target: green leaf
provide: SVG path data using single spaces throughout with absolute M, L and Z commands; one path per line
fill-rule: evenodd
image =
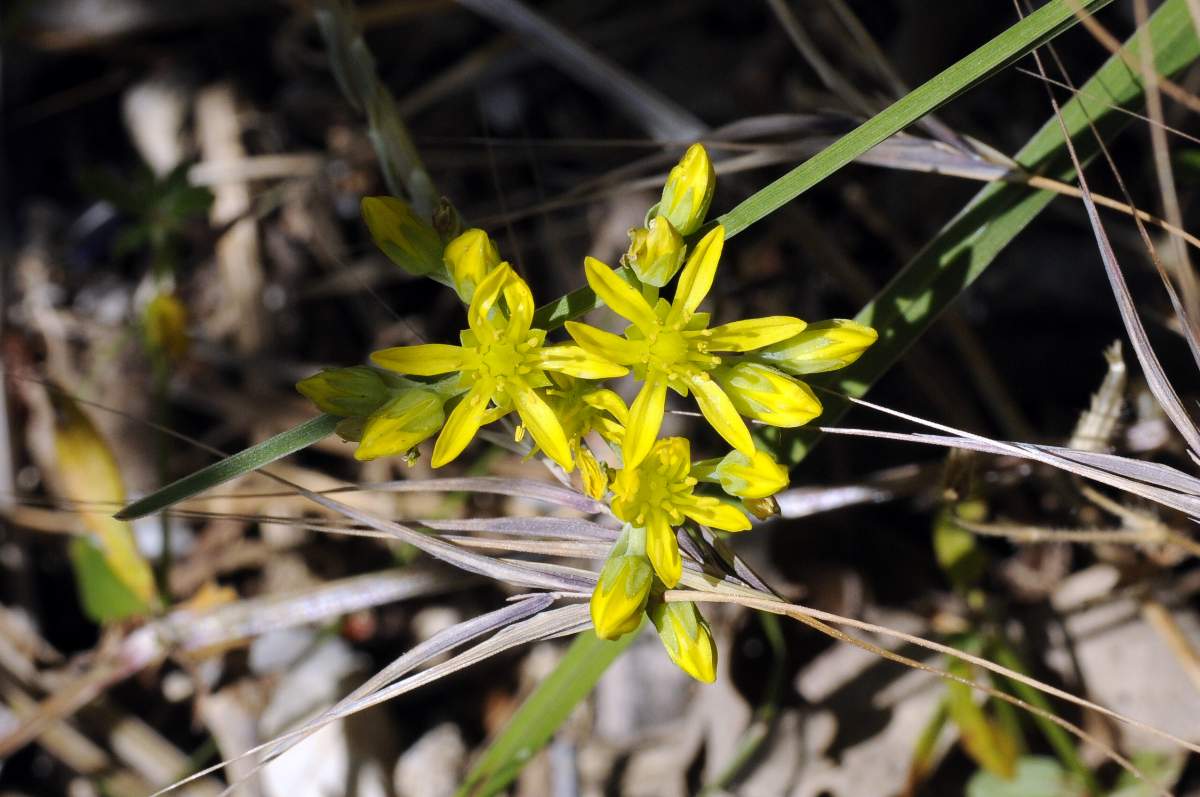
M 813 379 L 814 383 L 853 397 L 862 396 L 929 327 L 941 312 L 983 273 L 1005 247 L 1058 195 L 1015 183 L 996 182 L 985 187 L 892 280 L 875 299 L 861 310 L 855 320 L 879 330 L 880 338 L 857 362 L 827 379 Z M 1099 148 L 1088 126 L 1089 116 L 1105 141 L 1111 140 L 1131 119 L 1112 106 L 1132 107 L 1144 94 L 1137 76 L 1119 56 L 1112 56 L 1062 109 L 1064 122 L 1084 163 L 1094 157 Z M 1159 74 L 1175 75 L 1200 56 L 1200 47 L 1184 0 L 1167 0 L 1147 23 Z M 1030 172 L 1068 181 L 1074 174 L 1057 119 L 1051 117 L 1015 157 Z M 817 421 L 826 426 L 836 423 L 851 405 L 844 398 L 822 395 L 825 410 Z M 786 457 L 793 465 L 805 457 L 817 440 L 816 432 L 798 432 Z M 1135 59 L 1141 35 L 1135 33 L 1126 46 Z
M 84 537 L 76 537 L 71 541 L 69 551 L 81 603 L 86 615 L 96 623 L 107 623 L 150 613 L 151 608 L 147 602 L 138 597 L 110 567 L 103 551 L 92 541 Z
M 578 635 L 557 667 L 528 697 L 470 772 L 457 793 L 457 797 L 487 797 L 501 791 L 514 779 L 521 769 L 550 738 L 575 707 L 589 692 L 607 668 L 638 636 L 640 629 L 614 641 L 602 641 L 590 630 Z
M 154 513 L 243 474 L 265 466 L 276 460 L 307 447 L 332 433 L 340 420 L 336 415 L 322 414 L 271 438 L 180 479 L 125 507 L 114 516 L 120 520 L 130 520 Z
M 989 772 L 981 771 L 971 778 L 966 789 L 967 797 L 1086 797 L 1085 789 L 1051 757 L 1026 756 L 1017 761 L 1015 777 L 1007 781 Z

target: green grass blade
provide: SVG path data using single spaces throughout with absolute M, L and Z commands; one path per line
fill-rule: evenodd
M 616 641 L 602 641 L 590 630 L 578 635 L 557 667 L 522 704 L 503 731 L 489 744 L 488 749 L 472 769 L 457 793 L 457 797 L 488 797 L 501 791 L 514 779 L 521 769 L 550 738 L 575 707 L 589 692 L 607 668 L 638 636 L 638 631 L 628 634 Z
M 981 275 L 997 256 L 1057 195 L 1015 183 L 996 182 L 988 185 L 914 257 L 855 319 L 880 331 L 880 338 L 858 362 L 831 377 L 812 381 L 853 397 L 862 396 L 928 328 L 941 312 Z M 1111 57 L 1080 90 L 1078 95 L 1062 107 L 1063 118 L 1084 164 L 1098 153 L 1098 146 L 1087 124 L 1089 116 L 1105 141 L 1111 140 L 1131 119 L 1111 106 L 1131 107 L 1144 95 L 1138 76 L 1118 56 Z M 1175 75 L 1200 56 L 1200 46 L 1184 0 L 1167 0 L 1152 17 L 1148 26 L 1159 74 Z M 1058 123 L 1052 116 L 1015 158 L 1030 171 L 1068 182 L 1074 174 Z M 821 396 L 826 409 L 817 422 L 823 425 L 835 424 L 851 405 L 837 396 Z M 815 432 L 798 433 L 787 453 L 790 463 L 800 462 L 819 438 Z M 1125 45 L 1136 58 L 1141 37 L 1136 32 Z
M 1078 20 L 1072 9 L 1078 7 L 1082 13 L 1093 13 L 1113 0 L 1052 0 L 906 95 L 782 177 L 757 192 L 716 220 L 725 226 L 727 238 L 734 236 L 801 194 L 890 136 L 902 130 L 1074 25 Z M 550 330 L 599 306 L 594 293 L 585 286 L 538 309 L 534 318 L 534 327 Z
M 341 419 L 337 416 L 322 414 L 256 445 L 228 457 L 178 480 L 127 506 L 114 516 L 121 520 L 131 520 L 160 511 L 178 502 L 307 447 L 332 433 Z

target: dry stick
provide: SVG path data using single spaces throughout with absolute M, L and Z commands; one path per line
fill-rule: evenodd
M 886 627 L 796 604 L 785 603 L 771 599 L 688 590 L 667 590 L 663 599 L 669 602 L 683 601 L 719 603 L 732 603 L 788 617 L 818 627 L 810 620 L 853 627 L 868 632 L 890 637 L 955 658 L 1084 708 L 1092 710 L 1137 729 L 1166 739 L 1191 751 L 1200 753 L 1200 746 L 1164 731 L 985 659 L 955 648 Z M 881 656 L 1000 697 L 988 687 L 877 647 L 830 627 L 825 633 Z M 1052 721 L 1098 747 L 1125 768 L 1147 782 L 1146 776 L 1118 753 L 1084 731 L 1062 719 L 1007 694 L 1002 699 Z
M 1179 662 L 1182 668 L 1195 687 L 1200 691 L 1200 656 L 1167 608 L 1159 600 L 1149 599 L 1142 602 L 1141 611 L 1143 618 L 1164 640 Z

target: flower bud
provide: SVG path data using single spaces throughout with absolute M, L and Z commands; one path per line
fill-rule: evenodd
M 742 502 L 744 509 L 760 521 L 765 521 L 780 514 L 781 510 L 777 500 L 772 496 L 768 496 L 763 498 L 743 499 Z
M 823 408 L 809 386 L 762 363 L 742 361 L 731 367 L 718 368 L 710 373 L 726 393 L 740 414 L 769 425 L 787 428 L 801 426 L 819 415 Z
M 387 196 L 363 197 L 361 204 L 362 214 L 375 243 L 392 261 L 411 274 L 419 276 L 441 271 L 443 267 L 443 243 L 432 226 L 417 216 L 411 207 L 401 199 Z
M 447 244 L 444 254 L 445 267 L 451 278 L 455 289 L 464 302 L 471 302 L 476 286 L 501 263 L 498 250 L 485 231 L 473 227 L 467 230 Z
M 630 246 L 623 259 L 643 283 L 659 287 L 665 286 L 675 275 L 682 265 L 685 253 L 685 247 L 682 237 L 667 218 L 662 215 L 655 215 L 649 222 L 649 227 L 630 229 Z
M 295 388 L 324 412 L 344 417 L 359 417 L 371 415 L 392 396 L 389 384 L 381 372 L 368 366 L 356 366 L 347 368 L 326 369 L 297 383 Z
M 702 225 L 712 199 L 716 180 L 715 171 L 704 147 L 697 143 L 690 146 L 680 161 L 670 172 L 664 188 L 658 209 L 658 213 L 668 218 L 680 235 L 687 236 L 696 231 Z
M 445 197 L 441 197 L 433 213 L 433 227 L 443 242 L 448 243 L 461 234 L 462 230 L 462 219 L 454 205 Z
M 717 652 L 709 627 L 693 602 L 658 602 L 649 610 L 650 617 L 671 660 L 692 677 L 706 683 L 715 682 Z
M 622 555 L 610 557 L 601 572 L 599 580 L 590 600 L 591 615 L 597 636 L 610 641 L 638 629 L 653 582 L 653 570 L 644 555 Z
M 369 460 L 384 456 L 403 454 L 441 429 L 445 421 L 445 416 L 442 397 L 430 390 L 410 389 L 404 391 L 378 409 L 367 418 L 355 456 L 359 460 Z
M 146 342 L 152 351 L 163 356 L 172 361 L 180 360 L 186 355 L 188 347 L 187 322 L 187 309 L 174 295 L 167 293 L 158 293 L 146 306 L 143 313 L 143 325 Z
M 817 373 L 839 369 L 856 361 L 866 349 L 877 340 L 878 334 L 874 329 L 846 319 L 833 319 L 810 324 L 800 333 L 786 340 L 763 349 L 756 353 L 756 357 L 794 375 Z
M 715 468 L 715 474 L 725 492 L 743 499 L 759 499 L 768 497 L 785 488 L 789 484 L 788 471 L 765 452 L 756 450 L 751 457 L 735 450 L 724 457 Z
M 603 466 L 586 446 L 580 446 L 576 457 L 583 483 L 584 491 L 588 496 L 596 500 L 602 499 L 607 490 L 608 484 L 608 476 Z

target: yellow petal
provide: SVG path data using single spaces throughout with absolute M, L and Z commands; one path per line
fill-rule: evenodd
M 575 468 L 566 436 L 557 417 L 547 403 L 527 384 L 519 378 L 509 378 L 505 384 L 506 393 L 511 397 L 522 422 L 531 434 L 534 440 L 544 453 L 569 472 Z
M 632 405 L 622 447 L 622 453 L 625 469 L 635 468 L 646 456 L 653 446 L 661 427 L 665 408 L 666 380 L 662 375 L 655 372 L 650 374 Z
M 468 309 L 468 323 L 471 329 L 482 341 L 496 340 L 496 332 L 489 320 L 492 310 L 500 296 L 505 285 L 514 275 L 508 263 L 500 263 L 477 287 Z
M 773 426 L 791 428 L 803 425 L 819 415 L 822 410 L 821 404 L 809 386 L 763 363 L 743 362 L 729 368 L 718 368 L 711 373 L 722 386 L 738 411 L 745 416 Z
M 686 323 L 707 295 L 711 287 L 723 248 L 724 236 L 724 227 L 719 225 L 705 235 L 692 251 L 681 273 L 674 298 L 667 319 L 667 324 Z
M 469 303 L 477 286 L 500 262 L 499 253 L 486 232 L 480 229 L 468 229 L 447 244 L 443 255 L 445 264 L 457 291 L 462 299 Z
M 508 310 L 509 322 L 507 333 L 508 340 L 517 342 L 529 332 L 535 308 L 534 299 L 530 289 L 525 281 L 514 274 L 505 286 L 503 292 Z
M 693 602 L 659 602 L 650 609 L 649 613 L 667 653 L 674 663 L 694 678 L 705 683 L 712 683 L 716 677 L 717 650 L 709 628 Z
M 564 324 L 569 335 L 582 347 L 615 363 L 630 365 L 641 360 L 644 347 L 617 335 L 580 322 L 569 321 Z
M 707 342 L 710 351 L 748 352 L 791 338 L 804 330 L 807 323 L 797 318 L 782 316 L 774 316 L 740 320 L 708 329 Z
M 380 366 L 402 374 L 425 376 L 442 374 L 459 370 L 463 363 L 463 351 L 461 347 L 447 344 L 423 344 L 421 345 L 389 348 L 371 353 L 371 360 Z
M 568 345 L 556 345 L 541 349 L 538 353 L 540 365 L 547 370 L 564 373 L 575 377 L 587 379 L 602 379 L 624 376 L 628 371 L 626 367 L 617 364 L 604 357 L 593 354 L 580 346 Z
M 832 319 L 811 324 L 796 336 L 778 343 L 758 353 L 756 357 L 792 374 L 799 375 L 830 371 L 844 367 L 856 361 L 868 347 L 877 340 L 878 334 L 874 329 L 846 319 Z
M 752 438 L 748 429 L 730 398 L 707 372 L 699 372 L 689 377 L 687 381 L 705 418 L 715 430 L 734 448 L 748 455 L 753 454 L 755 450 Z
M 631 243 L 622 261 L 633 270 L 640 282 L 658 287 L 667 285 L 682 265 L 686 249 L 683 238 L 667 218 L 660 214 L 650 219 L 648 228 L 636 228 L 630 231 Z
M 435 468 L 440 467 L 454 460 L 471 441 L 480 427 L 487 407 L 491 386 L 484 380 L 480 380 L 472 388 L 450 414 L 436 442 L 431 459 L 431 466 Z
M 606 412 L 618 421 L 622 425 L 628 422 L 629 412 L 628 407 L 619 395 L 611 390 L 602 388 L 590 391 L 583 396 L 583 401 L 590 406 Z
M 602 499 L 607 490 L 608 479 L 603 467 L 588 448 L 581 447 L 576 458 L 579 465 L 585 493 L 590 497 L 596 500 Z
M 646 552 L 655 571 L 666 587 L 672 588 L 678 584 L 682 573 L 682 563 L 675 532 L 669 524 L 665 516 L 656 512 L 649 519 L 646 529 Z
M 748 530 L 753 526 L 746 515 L 733 505 L 727 504 L 711 496 L 693 496 L 680 506 L 684 514 L 697 522 L 710 527 L 732 532 Z
M 652 334 L 659 326 L 655 313 L 640 292 L 627 283 L 607 265 L 588 256 L 585 260 L 585 272 L 588 283 L 597 296 L 612 310 L 632 323 L 646 334 Z

